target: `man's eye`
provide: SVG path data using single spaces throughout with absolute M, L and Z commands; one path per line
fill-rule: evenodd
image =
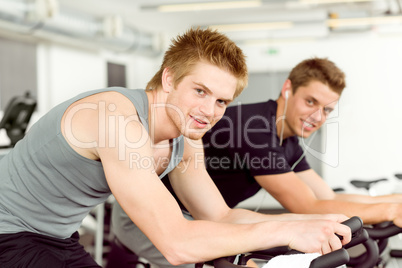
M 196 89 L 196 92 L 200 95 L 205 95 L 205 91 L 201 89 Z
M 329 108 L 328 108 L 324 108 L 324 112 L 327 116 L 328 115 L 334 110 Z
M 223 100 L 217 100 L 217 101 L 220 105 L 225 106 L 227 105 L 227 102 Z
M 311 100 L 306 100 L 306 101 L 308 105 L 312 105 L 315 103 Z

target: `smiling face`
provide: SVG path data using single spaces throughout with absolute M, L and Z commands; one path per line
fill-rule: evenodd
M 318 130 L 325 122 L 328 116 L 334 109 L 339 99 L 339 94 L 333 91 L 326 85 L 320 82 L 313 80 L 305 86 L 299 87 L 293 95 L 290 91 L 288 102 L 285 123 L 285 127 L 286 137 L 296 135 L 305 138 L 309 137 L 313 132 Z
M 176 88 L 171 87 L 164 90 L 169 90 L 167 99 L 166 112 L 168 117 L 180 133 L 189 138 L 195 140 L 199 139 L 223 117 L 227 106 L 233 99 L 237 84 L 237 78 L 227 71 L 223 70 L 216 66 L 205 62 L 198 62 L 194 67 L 191 73 L 183 78 Z

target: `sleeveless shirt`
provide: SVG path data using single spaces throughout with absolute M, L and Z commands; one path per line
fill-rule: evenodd
M 65 139 L 61 132 L 61 120 L 64 113 L 71 104 L 85 97 L 102 92 L 111 91 L 119 92 L 129 99 L 135 107 L 141 122 L 148 132 L 148 99 L 144 90 L 133 90 L 124 88 L 114 87 L 85 92 L 56 106 L 35 123 L 29 130 L 25 137 L 4 157 L 0 161 L 0 233 L 14 233 L 26 231 L 61 238 L 67 238 L 78 229 L 82 221 L 92 208 L 106 200 L 112 194 L 107 183 L 101 162 L 85 158 L 72 149 Z M 161 178 L 173 169 L 181 160 L 184 148 L 183 136 L 181 136 L 173 140 L 173 149 L 169 164 L 166 170 L 161 174 Z

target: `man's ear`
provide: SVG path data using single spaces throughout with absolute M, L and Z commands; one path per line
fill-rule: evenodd
M 282 88 L 281 91 L 281 97 L 285 99 L 289 98 L 292 94 L 292 87 L 291 82 L 288 78 L 284 83 Z
M 163 71 L 162 76 L 162 85 L 163 91 L 167 93 L 171 92 L 171 89 L 172 91 L 174 87 L 173 82 L 173 77 L 172 73 L 169 68 L 165 68 Z

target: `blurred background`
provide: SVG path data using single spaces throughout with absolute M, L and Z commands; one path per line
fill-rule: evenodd
M 309 146 L 305 146 L 312 166 L 333 187 L 342 187 L 351 191 L 361 191 L 350 185 L 349 180 L 357 178 L 370 180 L 384 177 L 389 180 L 379 187 L 378 193 L 398 192 L 399 183 L 394 175 L 402 172 L 402 104 L 402 0 L 250 0 L 246 1 L 122 0 L 0 0 L 0 119 L 11 97 L 29 92 L 38 101 L 30 125 L 57 104 L 83 91 L 111 86 L 122 86 L 130 88 L 143 88 L 160 66 L 163 54 L 172 38 L 191 27 L 208 27 L 215 28 L 225 33 L 241 47 L 246 55 L 250 74 L 249 86 L 235 102 L 248 103 L 276 98 L 291 68 L 304 59 L 315 56 L 328 58 L 333 61 L 347 74 L 347 86 L 335 111 Z M 9 144 L 9 139 L 4 130 L 0 130 L 0 144 Z M 260 203 L 261 198 L 257 196 L 257 200 L 245 205 L 253 207 Z M 265 207 L 275 206 L 275 202 L 267 197 Z

